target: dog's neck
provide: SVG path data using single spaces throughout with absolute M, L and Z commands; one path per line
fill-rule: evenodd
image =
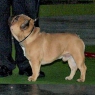
M 24 41 L 30 36 L 33 31 L 35 27 L 36 26 L 34 26 L 29 34 L 29 36 L 28 34 L 25 38 L 18 42 L 20 43 L 20 44 Z
M 27 44 L 28 44 L 36 39 L 41 33 L 40 32 L 40 28 L 38 27 L 33 27 L 35 28 L 31 30 L 27 37 L 24 37 L 23 41 L 19 41 L 19 43 L 21 47 L 25 47 L 26 45 Z M 25 40 L 25 38 L 26 38 L 26 39 Z

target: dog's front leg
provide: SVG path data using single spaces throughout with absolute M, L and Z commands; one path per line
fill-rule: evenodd
M 33 75 L 28 77 L 28 81 L 36 81 L 38 76 L 39 76 L 40 67 L 40 63 L 36 60 L 36 61 L 31 60 L 33 61 L 29 61 L 32 69 L 33 74 L 31 74 Z

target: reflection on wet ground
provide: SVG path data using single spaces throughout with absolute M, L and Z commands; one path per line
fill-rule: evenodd
M 24 85 L 26 84 L 12 85 L 12 84 L 10 85 L 0 85 L 0 95 L 95 95 L 95 87 L 94 85 L 90 86 L 92 85 L 65 85 L 59 84 L 61 85 L 49 84 L 45 84 L 47 85 L 43 84 L 37 84 L 39 85 L 35 84 L 27 85 L 28 84 Z

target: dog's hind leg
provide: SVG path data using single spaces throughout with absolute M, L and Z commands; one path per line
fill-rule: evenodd
M 79 51 L 79 53 L 76 57 L 76 55 L 73 56 L 76 62 L 76 64 L 78 68 L 80 71 L 80 78 L 76 80 L 79 82 L 84 82 L 85 80 L 86 70 L 87 68 L 84 62 L 85 60 L 85 58 L 84 53 L 80 53 Z
M 76 72 L 77 68 L 77 66 L 72 56 L 70 56 L 70 58 L 68 60 L 69 68 L 70 66 L 71 71 L 70 75 L 65 78 L 65 80 L 69 80 L 73 79 L 74 76 Z
M 30 63 L 32 70 L 33 73 L 31 77 L 30 75 L 28 78 L 28 81 L 36 81 L 38 76 L 39 76 L 40 66 L 40 64 L 37 60 L 35 61 L 32 60 Z M 33 62 L 33 63 L 32 64 L 32 62 Z
M 85 77 L 87 68 L 85 64 L 86 63 L 81 63 L 83 64 L 78 64 L 78 69 L 79 69 L 81 74 L 79 79 L 76 80 L 79 82 L 84 82 L 85 81 Z
M 79 79 L 76 80 L 79 82 L 84 82 L 85 81 L 86 69 L 87 69 L 85 65 L 86 64 L 83 64 L 77 67 L 79 68 L 81 74 Z

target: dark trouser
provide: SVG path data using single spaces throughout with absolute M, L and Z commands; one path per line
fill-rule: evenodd
M 23 14 L 27 15 L 33 19 L 37 18 L 39 13 L 39 1 L 41 0 L 12 0 L 13 10 L 13 15 L 16 15 Z M 36 23 L 36 27 L 40 26 L 39 25 L 39 20 L 37 20 Z
M 25 58 L 27 57 L 24 57 L 23 52 L 19 44 L 16 40 L 14 41 L 15 43 L 16 54 L 15 63 L 13 61 L 11 57 L 12 49 L 11 33 L 9 29 L 8 23 L 8 19 L 10 15 L 10 4 L 9 0 L 1 0 L 0 3 L 0 65 L 4 65 L 8 67 L 11 71 L 12 70 L 15 68 L 16 64 L 18 65 L 19 69 L 23 70 L 29 66 L 29 63 L 27 62 L 23 62 L 25 61 L 29 61 Z M 28 15 L 29 16 L 34 19 L 35 19 L 35 18 L 37 14 L 37 6 L 38 8 L 37 4 L 38 0 L 12 0 L 12 3 L 13 15 L 24 14 Z M 36 26 L 38 26 L 38 23 L 36 23 Z
M 34 19 L 38 16 L 38 0 L 14 0 L 12 1 L 13 15 L 15 15 L 24 14 L 29 16 Z M 24 69 L 30 65 L 26 63 L 28 63 L 29 62 L 23 63 L 23 61 L 27 60 L 25 56 L 24 58 L 23 51 L 20 46 L 18 42 L 15 40 L 14 39 L 16 51 L 16 62 L 18 66 L 20 69 Z M 36 23 L 36 26 L 40 26 L 38 24 L 38 20 Z
M 15 64 L 12 62 L 9 61 L 13 61 L 11 57 L 12 48 L 11 37 L 11 33 L 9 29 L 8 23 L 8 19 L 10 15 L 10 4 L 9 0 L 1 0 L 0 3 L 0 65 L 5 65 L 6 66 L 11 70 L 15 68 Z

